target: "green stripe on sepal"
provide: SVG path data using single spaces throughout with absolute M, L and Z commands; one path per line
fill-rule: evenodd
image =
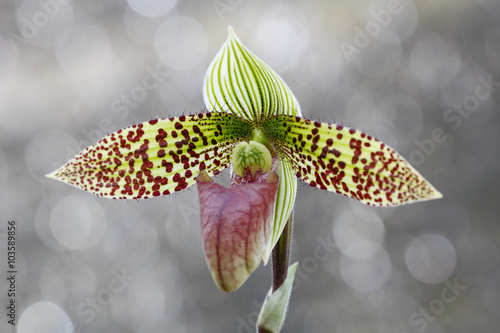
M 104 197 L 119 199 L 144 199 L 155 196 L 166 195 L 186 188 L 194 184 L 198 172 L 205 169 L 209 176 L 216 175 L 230 163 L 232 150 L 237 143 L 248 139 L 252 132 L 252 124 L 234 115 L 227 113 L 212 112 L 161 119 L 157 119 L 131 126 L 110 134 L 72 158 L 68 163 L 48 176 Z
M 278 241 L 293 210 L 296 197 L 297 187 L 297 179 L 294 173 L 294 171 L 288 160 L 280 159 L 277 171 L 276 172 L 279 177 L 279 183 L 278 192 L 276 198 L 274 217 L 273 231 L 271 239 L 266 248 L 265 254 L 263 258 L 264 264 L 267 264 L 270 255 L 274 247 Z
M 392 206 L 425 200 L 437 199 L 443 196 L 425 179 L 401 156 L 393 149 L 376 139 L 364 133 L 338 125 L 319 122 L 292 116 L 275 116 L 264 121 L 261 125 L 263 132 L 273 143 L 282 159 L 288 159 L 294 167 L 296 175 L 310 185 L 319 188 L 340 193 L 370 205 L 385 206 Z
M 292 92 L 279 75 L 243 45 L 229 26 L 229 36 L 207 70 L 203 85 L 203 93 L 205 104 L 209 110 L 226 111 L 236 114 L 245 119 L 257 120 L 278 114 L 300 115 L 300 106 Z

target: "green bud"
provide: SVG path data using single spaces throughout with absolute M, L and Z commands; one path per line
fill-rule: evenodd
M 257 328 L 258 326 L 258 332 L 264 332 L 277 333 L 279 332 L 284 321 L 287 309 L 296 269 L 299 263 L 295 263 L 288 268 L 287 277 L 283 283 L 274 293 L 272 292 L 273 288 L 270 289 L 266 297 L 258 318 Z

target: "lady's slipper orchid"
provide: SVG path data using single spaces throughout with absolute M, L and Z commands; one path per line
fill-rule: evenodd
M 297 100 L 289 88 L 277 74 L 243 45 L 230 28 L 229 37 L 209 67 L 203 85 L 203 96 L 207 108 L 210 112 L 153 120 L 122 129 L 105 137 L 76 156 L 65 165 L 48 176 L 78 187 L 103 197 L 119 199 L 143 199 L 169 194 L 197 184 L 200 198 L 202 233 L 207 262 L 216 283 L 222 290 L 230 291 L 239 287 L 263 259 L 265 264 L 292 213 L 296 194 L 298 177 L 311 186 L 345 195 L 369 205 L 393 206 L 425 200 L 441 198 L 441 194 L 428 182 L 398 153 L 380 141 L 362 132 L 335 124 L 329 124 L 303 118 Z M 210 178 L 233 163 L 232 187 L 225 188 L 212 182 Z

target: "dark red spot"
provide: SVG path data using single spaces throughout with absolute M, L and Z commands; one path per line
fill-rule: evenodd
M 175 189 L 175 191 L 179 191 L 186 188 L 187 187 L 187 183 L 183 182 L 185 183 L 179 183 L 179 184 Z
M 320 156 L 318 157 L 322 158 L 325 158 L 328 152 L 328 148 L 326 147 L 325 146 L 322 150 L 322 152 Z
M 140 139 L 144 134 L 144 132 L 140 127 L 143 127 L 141 126 L 140 125 L 136 132 L 130 131 L 129 132 L 127 136 L 127 140 L 133 142 L 138 142 Z M 133 135 L 136 134 L 135 136 Z
M 145 172 L 146 174 L 146 171 L 149 171 L 150 174 L 150 170 L 147 170 L 153 168 L 153 164 L 152 162 L 148 160 L 144 160 L 143 164 L 141 166 L 141 170 Z
M 335 155 L 337 158 L 340 157 L 341 154 L 339 150 L 338 152 L 338 150 L 334 148 L 334 149 L 331 150 L 331 153 Z
M 181 175 L 178 173 L 174 174 L 174 175 L 172 179 L 174 182 L 179 182 L 181 178 Z
M 173 167 L 173 163 L 165 161 L 166 160 L 162 160 L 162 166 L 165 167 L 166 172 L 168 173 L 172 172 Z

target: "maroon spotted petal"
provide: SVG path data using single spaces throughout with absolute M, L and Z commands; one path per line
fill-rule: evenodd
M 338 125 L 323 123 L 298 117 L 281 115 L 268 118 L 262 124 L 263 132 L 273 143 L 281 158 L 287 158 L 292 165 L 297 176 L 313 187 L 340 193 L 370 205 L 383 206 L 394 206 L 418 201 L 442 198 L 441 194 L 400 155 L 393 149 L 376 139 L 359 131 Z
M 155 196 L 165 195 L 182 190 L 194 184 L 196 176 L 200 170 L 206 170 L 209 175 L 215 175 L 225 168 L 231 161 L 231 153 L 235 145 L 249 136 L 252 130 L 249 122 L 227 113 L 212 112 L 161 119 L 157 119 L 131 126 L 110 134 L 72 158 L 68 163 L 48 176 L 75 186 L 100 196 L 117 199 L 144 199 Z

